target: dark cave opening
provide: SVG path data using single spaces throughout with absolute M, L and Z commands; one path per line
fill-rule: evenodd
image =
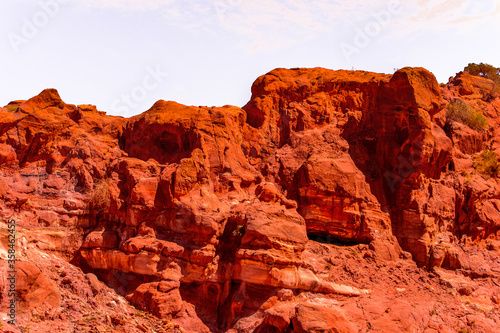
M 339 237 L 333 236 L 329 234 L 313 232 L 308 232 L 307 235 L 309 240 L 311 240 L 324 244 L 328 244 L 338 246 L 355 246 L 361 244 L 367 244 L 369 243 L 358 241 L 359 240 L 346 239 Z

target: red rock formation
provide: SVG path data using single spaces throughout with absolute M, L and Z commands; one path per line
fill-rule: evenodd
M 298 211 L 305 217 L 309 233 L 331 236 L 344 241 L 367 242 L 390 244 L 393 229 L 404 249 L 411 251 L 422 265 L 427 259 L 426 245 L 421 240 L 425 228 L 413 229 L 421 222 L 404 223 L 407 202 L 412 189 L 420 187 L 420 177 L 438 178 L 450 161 L 452 145 L 441 128 L 430 121 L 443 108 L 444 103 L 434 76 L 426 70 L 405 68 L 397 72 L 393 77 L 367 72 L 330 71 L 321 69 L 303 70 L 276 70 L 258 79 L 252 89 L 252 99 L 244 108 L 249 115 L 249 124 L 256 128 L 249 128 L 247 154 L 253 158 L 260 158 L 259 165 L 263 174 L 287 189 L 289 197 L 298 201 Z M 388 258 L 400 256 L 397 244 L 393 239 L 390 251 L 385 251 Z M 270 142 L 266 144 L 251 138 L 269 138 Z M 392 210 L 391 217 L 382 211 Z
M 74 272 L 69 277 L 52 274 L 45 260 L 23 265 L 22 305 L 28 309 L 42 305 L 55 313 L 69 305 L 71 291 L 87 301 L 101 289 L 96 276 L 138 308 L 165 320 L 164 331 L 219 332 L 309 332 L 322 331 L 355 332 L 372 328 L 382 331 L 443 331 L 468 327 L 488 332 L 500 327 L 498 312 L 498 263 L 494 259 L 499 247 L 500 185 L 497 177 L 487 177 L 477 172 L 477 154 L 486 148 L 500 153 L 498 126 L 499 101 L 491 92 L 491 81 L 461 73 L 441 89 L 432 74 L 421 68 L 403 68 L 393 75 L 319 69 L 277 69 L 257 79 L 252 88 L 252 98 L 245 107 L 190 107 L 160 100 L 150 110 L 131 118 L 111 117 L 89 105 L 76 106 L 64 103 L 55 90 L 47 90 L 27 101 L 17 101 L 0 110 L 0 215 L 18 217 L 23 243 L 20 254 L 25 262 L 42 251 L 61 257 L 93 275 Z M 446 118 L 446 104 L 458 97 L 485 116 L 490 128 L 478 131 Z M 477 305 L 466 323 L 457 307 L 466 300 Z M 118 330 L 125 330 L 123 320 L 110 314 L 109 325 Z M 137 323 L 138 330 L 149 329 L 153 322 Z M 413 262 L 434 272 L 416 268 Z M 97 312 L 101 304 L 89 305 Z M 482 314 L 477 307 L 490 309 Z

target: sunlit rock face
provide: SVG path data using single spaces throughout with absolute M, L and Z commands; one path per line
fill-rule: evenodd
M 441 88 L 432 74 L 423 68 L 404 68 L 391 75 L 357 71 L 335 71 L 317 68 L 309 69 L 277 69 L 258 78 L 252 86 L 252 99 L 243 107 L 194 107 L 159 100 L 150 110 L 128 119 L 109 116 L 92 106 L 65 104 L 53 88 L 25 101 L 16 101 L 0 110 L 0 214 L 22 220 L 26 260 L 33 251 L 50 253 L 92 275 L 73 290 L 91 290 L 96 276 L 133 305 L 190 332 L 301 332 L 330 331 L 355 332 L 371 326 L 384 331 L 416 329 L 418 320 L 429 321 L 429 311 L 416 313 L 419 319 L 399 318 L 395 312 L 411 313 L 411 302 L 428 302 L 428 295 L 393 303 L 397 311 L 387 312 L 388 324 L 378 320 L 377 311 L 365 298 L 369 294 L 385 312 L 395 291 L 415 288 L 406 277 L 415 275 L 434 289 L 448 285 L 482 299 L 485 286 L 467 281 L 442 269 L 468 271 L 470 276 L 495 277 L 494 256 L 483 251 L 498 251 L 500 222 L 500 184 L 497 176 L 485 176 L 478 168 L 477 156 L 487 148 L 500 154 L 500 136 L 498 124 L 499 99 L 489 96 L 490 81 L 462 73 Z M 23 306 L 31 309 L 42 306 L 50 310 L 65 306 L 64 282 L 54 278 L 49 268 L 26 263 L 23 269 Z M 447 106 L 457 98 L 484 115 L 488 127 L 475 129 L 446 117 Z M 440 315 L 440 323 L 446 327 L 462 328 L 453 318 Z M 424 269 L 432 269 L 442 284 L 429 282 Z M 483 330 L 496 318 L 477 318 Z M 487 306 L 497 307 L 498 296 L 491 294 Z M 444 297 L 434 299 L 441 304 L 455 304 Z

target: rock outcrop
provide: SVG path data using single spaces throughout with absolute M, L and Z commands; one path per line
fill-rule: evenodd
M 22 280 L 20 299 L 24 309 L 47 308 L 49 320 L 71 301 L 67 289 L 88 300 L 102 289 L 97 278 L 138 309 L 148 311 L 165 322 L 161 329 L 169 333 L 182 328 L 188 332 L 358 332 L 374 327 L 382 331 L 443 331 L 468 327 L 494 332 L 500 325 L 498 310 L 498 262 L 494 258 L 500 247 L 500 184 L 498 175 L 485 175 L 477 165 L 483 151 L 500 153 L 498 125 L 500 103 L 489 80 L 460 73 L 441 88 L 432 74 L 423 68 L 404 68 L 391 75 L 354 71 L 315 69 L 277 69 L 255 80 L 250 101 L 245 107 L 194 107 L 159 100 L 150 110 L 129 119 L 109 116 L 90 105 L 66 105 L 52 88 L 26 101 L 15 101 L 0 110 L 0 216 L 17 218 L 24 244 L 20 248 Z M 446 116 L 447 105 L 458 99 L 483 116 L 488 126 L 476 130 Z M 32 259 L 43 251 L 83 270 L 60 278 Z M 489 311 L 470 310 L 471 320 L 464 322 L 454 305 L 467 301 Z M 110 318 L 108 323 L 117 330 L 125 329 L 122 320 Z M 152 321 L 135 325 L 147 330 Z M 425 307 L 414 313 L 417 304 L 429 304 Z M 73 286 L 74 278 L 87 282 Z M 6 250 L 6 237 L 2 236 L 2 246 Z

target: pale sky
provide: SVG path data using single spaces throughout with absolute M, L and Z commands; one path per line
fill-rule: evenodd
M 0 106 L 17 99 L 27 99 L 47 88 L 56 88 L 65 102 L 73 104 L 93 104 L 109 114 L 131 116 L 147 110 L 159 99 L 170 100 L 189 105 L 221 106 L 228 104 L 243 106 L 249 100 L 251 85 L 257 77 L 277 67 L 323 67 L 333 69 L 356 69 L 393 74 L 394 69 L 409 66 L 425 67 L 436 75 L 439 82 L 445 82 L 471 62 L 485 62 L 500 68 L 500 0 L 373 0 L 369 1 L 295 0 L 10 0 L 0 0 Z

